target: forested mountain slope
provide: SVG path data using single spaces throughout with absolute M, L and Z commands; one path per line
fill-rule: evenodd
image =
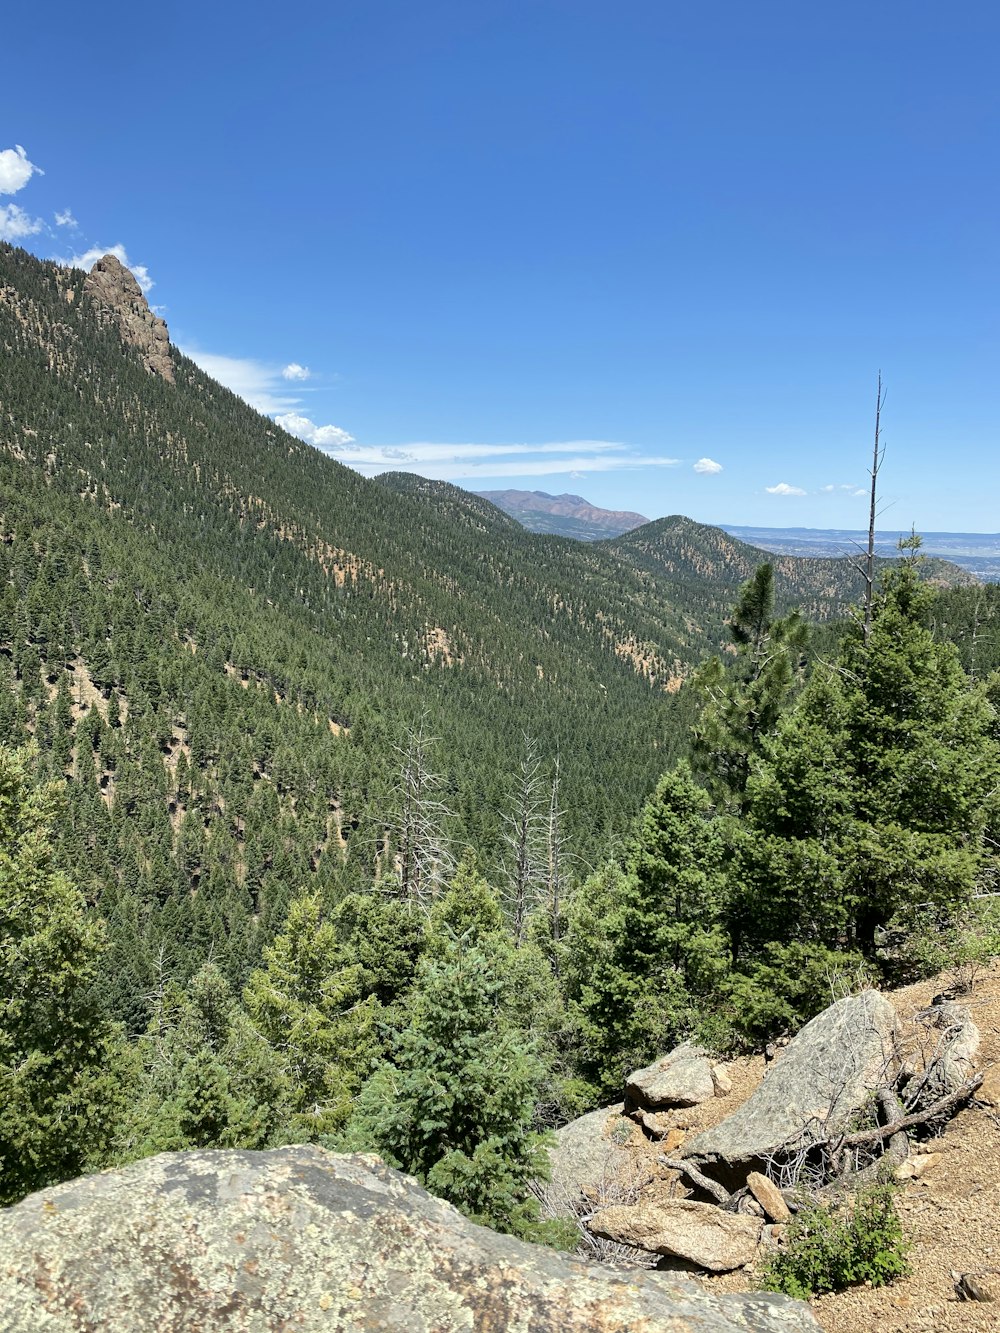
M 0 729 L 12 743 L 34 736 L 48 771 L 68 778 L 62 854 L 107 919 L 121 959 L 119 1009 L 133 1014 L 164 969 L 185 974 L 210 952 L 235 982 L 243 979 L 283 916 L 289 895 L 309 882 L 365 883 L 393 871 L 402 816 L 401 752 L 414 727 L 439 740 L 429 757 L 452 839 L 496 858 L 527 733 L 546 765 L 560 755 L 567 846 L 580 865 L 595 862 L 629 819 L 686 736 L 674 692 L 690 666 L 716 647 L 734 589 L 764 554 L 686 519 L 661 520 L 613 542 L 589 545 L 528 534 L 486 502 L 454 488 L 401 475 L 371 482 L 283 432 L 160 340 L 157 355 L 174 382 L 122 341 L 122 329 L 157 323 L 136 305 L 117 325 L 85 287 L 85 276 L 0 245 Z M 856 594 L 856 578 L 842 562 L 779 561 L 779 597 L 818 617 L 835 614 Z

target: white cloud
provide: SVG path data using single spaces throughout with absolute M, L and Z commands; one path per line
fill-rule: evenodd
M 37 166 L 28 160 L 25 149 L 20 145 L 0 151 L 0 194 L 15 194 L 26 184 L 33 174 L 45 174 Z
M 323 450 L 334 454 L 337 449 L 343 448 L 353 443 L 354 439 L 349 433 L 334 425 L 317 426 L 310 419 L 295 412 L 284 414 L 275 415 L 275 422 L 289 433 Z
M 38 233 L 43 230 L 45 225 L 42 219 L 30 217 L 25 211 L 15 204 L 0 205 L 0 239 L 12 242 Z
M 774 486 L 765 487 L 766 493 L 784 496 L 802 496 L 806 495 L 806 490 L 792 486 L 785 482 L 781 482 Z
M 416 472 L 425 477 L 441 480 L 519 476 L 570 475 L 581 477 L 587 473 L 631 469 L 646 466 L 678 466 L 679 459 L 641 456 L 620 442 L 587 440 L 507 444 L 413 442 L 396 445 L 359 444 L 337 426 L 317 426 L 310 419 L 295 412 L 276 417 L 277 423 L 294 435 L 322 449 L 328 455 L 368 475 L 387 470 Z
M 289 395 L 283 384 L 280 368 L 249 358 L 240 358 L 205 352 L 193 346 L 182 346 L 180 350 L 210 376 L 230 389 L 255 409 L 266 415 L 293 412 L 300 400 Z
M 311 372 L 309 368 L 293 362 L 288 364 L 282 369 L 281 374 L 284 379 L 290 381 L 304 381 L 310 378 Z
M 60 227 L 68 227 L 72 230 L 76 230 L 79 225 L 68 207 L 65 211 L 56 211 L 54 215 L 56 225 Z
M 148 293 L 155 284 L 146 266 L 132 263 L 129 259 L 125 247 L 120 243 L 110 246 L 93 246 L 81 254 L 76 254 L 68 258 L 53 257 L 55 262 L 64 266 L 84 269 L 89 271 L 95 262 L 107 254 L 112 254 L 133 273 L 143 293 Z
M 831 494 L 839 492 L 845 493 L 853 497 L 867 496 L 869 492 L 865 487 L 859 487 L 854 483 L 842 483 L 840 484 L 826 484 L 820 488 L 821 493 L 827 494 Z
M 723 469 L 722 465 L 709 458 L 705 457 L 700 459 L 693 465 L 693 469 L 696 473 L 703 474 L 715 474 L 720 473 Z

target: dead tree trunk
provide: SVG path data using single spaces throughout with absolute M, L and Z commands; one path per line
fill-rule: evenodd
M 864 570 L 865 589 L 864 604 L 863 639 L 866 646 L 869 642 L 873 615 L 875 564 L 875 533 L 877 498 L 877 481 L 884 453 L 884 449 L 880 442 L 880 419 L 881 409 L 884 403 L 884 393 L 880 371 L 878 377 L 873 457 L 870 473 L 871 482 L 868 541 Z

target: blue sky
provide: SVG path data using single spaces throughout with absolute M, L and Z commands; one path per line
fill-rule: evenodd
M 389 0 L 136 6 L 111 0 L 96 19 L 60 1 L 40 12 L 18 4 L 5 13 L 0 119 L 0 233 L 41 255 L 71 259 L 119 246 L 164 311 L 174 341 L 263 410 L 367 474 L 399 466 L 477 489 L 515 486 L 580 493 L 609 507 L 770 526 L 862 527 L 877 370 L 886 378 L 884 494 L 887 526 L 997 531 L 1000 470 L 1000 173 L 1000 9 L 988 3 L 690 4 L 578 0 Z

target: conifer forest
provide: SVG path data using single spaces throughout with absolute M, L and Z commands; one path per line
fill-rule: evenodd
M 617 1096 L 624 1074 L 690 1035 L 720 1053 L 757 1049 L 826 1007 L 834 974 L 898 983 L 926 972 L 934 943 L 974 922 L 997 885 L 1000 802 L 1000 591 L 909 548 L 879 565 L 869 624 L 859 612 L 865 581 L 853 561 L 772 556 L 679 515 L 604 541 L 582 542 L 528 532 L 482 497 L 400 472 L 368 480 L 283 431 L 170 348 L 173 380 L 151 373 L 86 295 L 83 274 L 0 244 L 0 1204 L 89 1171 L 184 1147 L 266 1147 L 305 1142 L 378 1152 L 474 1219 L 523 1237 L 560 1240 L 533 1193 L 550 1130 Z

